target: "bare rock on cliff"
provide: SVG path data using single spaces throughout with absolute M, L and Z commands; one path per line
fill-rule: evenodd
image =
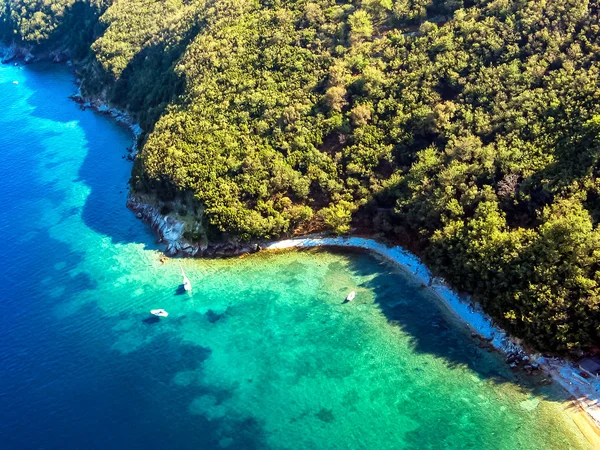
M 169 242 L 166 247 L 165 254 L 168 256 L 174 256 L 178 254 L 181 249 L 179 243 L 177 242 Z
M 3 65 L 4 64 L 8 63 L 16 58 L 16 54 L 14 46 L 9 47 L 5 48 L 0 48 L 0 53 L 3 53 L 2 57 L 0 61 Z
M 168 242 L 178 242 L 181 238 L 183 234 L 184 227 L 184 223 L 168 216 L 163 219 L 163 225 L 162 223 L 161 228 L 162 235 L 164 240 Z
M 232 242 L 208 245 L 207 243 L 197 243 L 189 242 L 183 237 L 185 225 L 183 221 L 167 216 L 160 214 L 160 207 L 140 202 L 134 195 L 129 195 L 127 202 L 127 207 L 133 211 L 137 218 L 141 219 L 150 226 L 159 239 L 159 242 L 166 244 L 165 254 L 169 256 L 174 256 L 178 255 L 196 257 L 230 257 L 243 254 L 254 253 L 260 250 L 260 246 L 256 243 L 242 244 Z

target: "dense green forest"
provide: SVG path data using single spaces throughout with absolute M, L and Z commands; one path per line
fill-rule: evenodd
M 502 326 L 541 349 L 565 351 L 600 345 L 600 183 L 598 179 L 600 151 L 600 2 L 589 0 L 175 0 L 0 0 L 0 34 L 5 41 L 34 48 L 64 48 L 78 64 L 85 94 L 101 98 L 134 114 L 147 132 L 133 171 L 132 188 L 192 216 L 201 227 L 189 236 L 198 239 L 259 239 L 324 230 L 337 233 L 370 232 L 409 246 L 423 256 L 435 272 L 475 298 Z

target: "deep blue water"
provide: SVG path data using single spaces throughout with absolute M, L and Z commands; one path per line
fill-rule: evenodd
M 550 448 L 584 448 L 588 446 L 564 411 L 564 396 L 552 388 L 538 388 L 510 372 L 499 358 L 480 349 L 437 306 L 436 301 L 401 271 L 370 256 L 307 252 L 222 261 L 184 261 L 184 266 L 194 285 L 194 295 L 176 295 L 180 267 L 173 260 L 162 266 L 152 235 L 124 206 L 131 164 L 122 158 L 131 142 L 131 134 L 108 118 L 80 108 L 67 97 L 75 90 L 69 70 L 53 64 L 26 67 L 0 66 L 0 265 L 0 449 L 255 449 L 349 449 L 471 448 L 475 449 Z M 149 321 L 148 310 L 159 307 L 169 310 L 169 318 Z M 350 289 L 359 292 L 351 307 L 340 304 Z
M 108 243 L 139 241 L 152 244 L 152 240 L 146 229 L 123 209 L 130 165 L 120 157 L 131 142 L 130 132 L 115 125 L 106 117 L 82 111 L 67 97 L 74 89 L 72 74 L 62 67 L 33 66 L 25 69 L 5 66 L 0 69 L 0 96 L 3 100 L 0 122 L 0 218 L 2 269 L 0 276 L 0 297 L 3 303 L 0 333 L 0 429 L 3 433 L 0 448 L 66 448 L 69 442 L 76 448 L 100 448 L 111 442 L 128 445 L 130 433 L 117 412 L 133 407 L 134 402 L 113 400 L 123 395 L 122 384 L 129 376 L 122 372 L 106 373 L 106 360 L 111 359 L 110 340 L 104 340 L 105 334 L 92 332 L 101 324 L 92 319 L 99 317 L 94 303 L 85 304 L 72 318 L 77 326 L 67 326 L 57 318 L 56 305 L 83 295 L 95 287 L 96 281 L 78 269 L 85 257 L 76 242 L 81 229 L 88 225 L 94 233 L 105 235 Z M 98 431 L 92 434 L 89 427 L 97 423 Z M 103 434 L 107 427 L 114 427 L 113 431 Z M 153 443 L 149 435 L 146 443 Z

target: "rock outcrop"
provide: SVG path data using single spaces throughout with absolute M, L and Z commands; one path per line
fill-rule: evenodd
M 0 44 L 0 63 L 6 64 L 16 59 L 22 59 L 26 64 L 35 60 L 34 56 L 31 52 L 29 47 L 22 46 L 17 44 L 13 42 L 13 43 L 7 46 Z
M 26 43 L 13 42 L 9 45 L 4 45 L 0 44 L 0 63 L 5 64 L 17 59 L 21 60 L 24 64 L 32 63 L 38 61 L 45 61 L 64 62 L 70 58 L 70 53 L 66 50 L 40 51 L 37 50 L 33 53 L 34 46 Z
M 0 47 L 0 63 L 5 64 L 9 63 L 17 57 L 15 45 L 12 45 L 8 47 Z
M 74 101 L 80 104 L 81 109 L 91 108 L 98 113 L 109 116 L 121 125 L 125 126 L 130 129 L 133 135 L 132 146 L 129 151 L 128 159 L 133 160 L 137 154 L 138 150 L 138 141 L 143 132 L 143 131 L 139 124 L 128 114 L 116 108 L 109 107 L 106 104 L 99 100 L 87 100 L 82 94 L 80 85 L 77 92 L 69 97 Z M 80 84 L 80 80 L 76 80 Z
M 181 221 L 167 215 L 161 214 L 159 207 L 141 202 L 134 195 L 130 194 L 127 201 L 127 207 L 135 213 L 136 217 L 148 224 L 158 238 L 166 247 L 164 251 L 166 255 L 171 256 L 196 257 L 229 257 L 258 252 L 261 247 L 257 244 L 224 243 L 222 244 L 206 244 L 189 242 L 183 237 L 185 224 Z

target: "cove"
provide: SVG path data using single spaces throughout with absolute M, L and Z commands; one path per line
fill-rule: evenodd
M 131 164 L 122 158 L 131 142 L 130 133 L 106 117 L 82 110 L 66 97 L 75 91 L 71 73 L 64 67 L 40 64 L 26 67 L 0 66 L 0 219 L 2 267 L 0 274 L 1 325 L 0 333 L 0 449 L 42 448 L 47 449 L 221 449 L 580 449 L 592 447 L 573 422 L 564 391 L 510 371 L 498 356 L 474 345 L 465 329 L 448 316 L 435 297 L 399 268 L 368 254 L 307 251 L 255 255 L 241 259 L 181 262 L 194 286 L 192 295 L 177 292 L 180 274 L 177 260 L 161 264 L 159 249 L 146 227 L 124 207 Z M 147 311 L 164 307 L 170 317 L 156 321 Z M 354 303 L 343 304 L 344 296 L 353 289 L 358 293 Z

